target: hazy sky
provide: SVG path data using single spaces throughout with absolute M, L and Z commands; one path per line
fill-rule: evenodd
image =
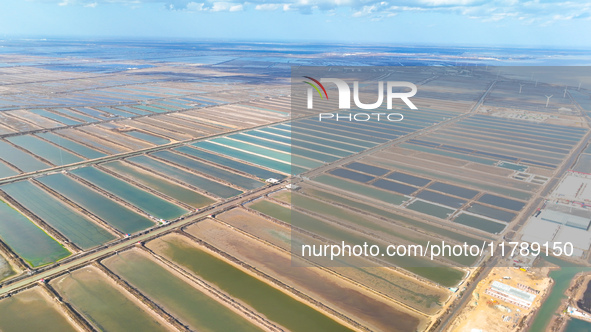
M 460 0 L 404 0 L 400 1 L 360 0 L 232 0 L 225 1 L 208 0 L 0 0 L 0 37 L 29 36 L 43 37 L 66 36 L 86 37 L 181 38 L 238 40 L 307 41 L 402 44 L 435 44 L 464 46 L 537 46 L 591 48 L 591 2 L 583 1 L 538 0 L 530 1 L 502 0 L 498 1 Z

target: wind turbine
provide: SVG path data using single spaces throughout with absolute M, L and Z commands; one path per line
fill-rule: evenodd
M 546 107 L 547 109 L 549 102 L 550 98 L 554 95 L 549 95 L 551 96 L 546 96 L 547 100 L 545 108 Z
M 520 88 L 519 90 L 519 94 L 521 94 L 522 91 L 522 87 L 525 85 L 523 84 L 519 84 Z
M 581 86 L 581 82 L 580 81 L 578 87 L 577 91 L 580 91 Z
M 566 98 L 567 88 L 567 86 L 565 86 L 565 88 L 563 98 Z

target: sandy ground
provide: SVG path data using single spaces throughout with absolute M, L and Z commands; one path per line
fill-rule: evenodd
M 499 267 L 492 270 L 490 274 L 478 284 L 472 295 L 466 295 L 472 297 L 470 303 L 455 317 L 457 317 L 448 331 L 461 332 L 469 332 L 480 329 L 489 332 L 500 332 L 519 331 L 519 322 L 539 308 L 546 293 L 550 291 L 550 285 L 551 279 L 547 277 L 541 277 L 528 272 L 525 272 L 513 267 Z M 523 284 L 540 291 L 536 297 L 531 308 L 527 309 L 505 302 L 500 299 L 484 293 L 493 281 L 498 281 L 517 288 L 517 284 Z M 502 321 L 505 316 L 512 318 L 508 322 Z M 508 276 L 510 279 L 503 278 Z

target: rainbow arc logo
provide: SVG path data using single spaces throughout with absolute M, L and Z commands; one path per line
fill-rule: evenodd
M 305 83 L 309 85 L 316 90 L 321 98 L 321 99 L 324 98 L 319 88 L 320 87 L 324 93 L 324 95 L 326 98 L 326 100 L 328 100 L 328 96 L 326 90 L 322 84 L 317 80 L 311 77 L 307 76 L 302 76 L 312 81 L 318 85 L 318 86 L 315 85 L 310 82 L 306 81 L 303 81 L 303 83 Z

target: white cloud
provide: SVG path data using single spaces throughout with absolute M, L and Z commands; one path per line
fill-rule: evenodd
M 242 4 L 237 4 L 239 5 L 234 5 L 229 8 L 229 11 L 232 12 L 242 11 L 244 9 Z
M 204 6 L 205 4 L 203 3 L 189 2 L 186 7 L 187 10 L 190 11 L 202 11 L 204 10 Z
M 299 0 L 229 0 L 222 1 L 210 0 L 28 0 L 33 1 L 52 2 L 61 6 L 80 5 L 93 8 L 102 3 L 115 3 L 138 6 L 144 3 L 158 3 L 170 10 L 197 12 L 211 11 L 216 12 L 233 12 L 246 10 L 271 11 L 298 11 L 304 14 L 309 14 L 315 11 L 320 11 L 328 13 L 337 9 L 349 9 L 352 17 L 384 18 L 391 17 L 404 12 L 421 12 L 452 13 L 479 20 L 493 22 L 511 20 L 529 24 L 538 23 L 547 24 L 551 22 L 580 19 L 591 20 L 591 2 L 585 1 L 563 0 L 447 0 Z M 344 11 L 340 10 L 339 15 Z
M 255 10 L 270 11 L 272 11 L 277 10 L 281 8 L 286 5 L 275 3 L 270 3 L 266 4 L 259 4 L 255 6 Z

